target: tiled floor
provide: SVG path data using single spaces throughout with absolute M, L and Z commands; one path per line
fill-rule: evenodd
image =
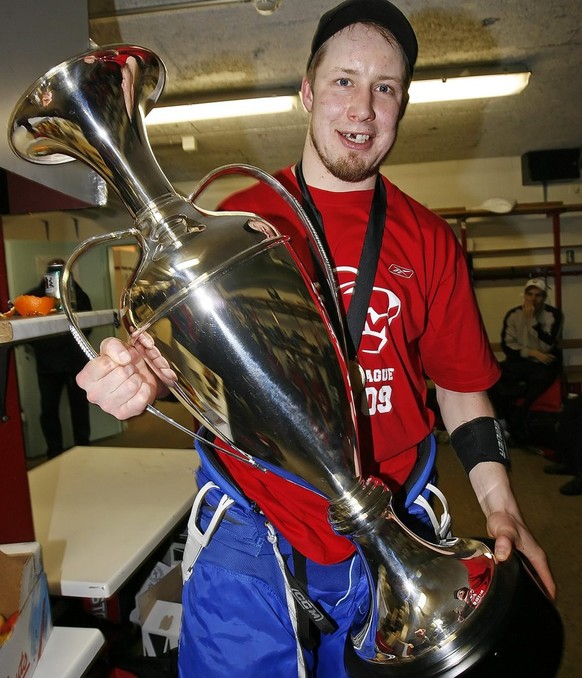
M 549 461 L 532 450 L 516 448 L 511 450 L 512 461 L 511 482 L 525 521 L 548 555 L 551 567 L 558 586 L 557 606 L 563 621 L 565 633 L 565 650 L 558 678 L 577 678 L 582 675 L 582 645 L 579 640 L 582 629 L 582 560 L 580 556 L 582 545 L 582 496 L 566 497 L 559 493 L 559 487 L 567 481 L 569 477 L 548 475 L 542 471 Z M 440 445 L 438 463 L 440 479 L 439 486 L 446 494 L 453 518 L 453 532 L 460 536 L 485 536 L 484 519 L 468 481 L 451 448 L 447 445 Z M 515 648 L 519 652 L 534 652 L 543 647 L 544 638 L 531 638 L 523 648 Z
M 582 606 L 582 562 L 580 555 L 582 544 L 582 497 L 565 497 L 557 491 L 567 478 L 545 474 L 542 468 L 549 462 L 535 451 L 516 448 L 512 450 L 512 484 L 526 522 L 549 555 L 550 561 L 558 586 L 557 606 L 562 616 L 565 628 L 566 648 L 558 678 L 576 678 L 581 675 L 582 657 L 582 620 L 580 613 Z M 448 444 L 440 443 L 438 456 L 439 484 L 447 496 L 453 518 L 453 532 L 459 536 L 485 536 L 484 519 L 464 472 Z M 128 423 L 125 433 L 112 439 L 98 442 L 102 444 L 154 447 L 189 447 L 191 442 L 188 436 L 149 413 Z M 192 427 L 192 419 L 179 404 L 163 403 L 161 409 L 186 427 Z M 543 638 L 530 638 L 524 648 L 515 648 L 519 652 L 534 652 L 543 645 Z

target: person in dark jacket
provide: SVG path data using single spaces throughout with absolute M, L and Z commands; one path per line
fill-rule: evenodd
M 561 343 L 563 324 L 563 314 L 560 310 L 546 303 L 547 295 L 547 286 L 542 278 L 531 278 L 524 285 L 524 304 L 510 309 L 504 317 L 501 335 L 501 345 L 506 358 L 501 364 L 502 375 L 490 393 L 498 416 L 507 422 L 511 434 L 518 443 L 527 440 L 527 414 L 532 404 L 549 388 L 559 375 L 562 367 L 562 358 Z
M 85 364 L 87 359 L 70 332 L 34 340 L 30 345 L 35 355 L 36 369 L 40 395 L 40 423 L 47 447 L 46 456 L 51 459 L 64 451 L 62 427 L 60 417 L 60 403 L 63 391 L 66 387 L 69 404 L 75 445 L 90 445 L 90 422 L 89 405 L 84 390 L 77 385 L 75 377 Z M 90 298 L 76 281 L 72 278 L 76 311 L 92 310 Z M 45 278 L 38 285 L 26 294 L 37 296 L 45 296 Z M 49 266 L 64 265 L 64 261 L 60 259 L 50 261 Z

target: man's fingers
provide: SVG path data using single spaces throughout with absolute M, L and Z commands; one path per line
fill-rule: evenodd
M 152 392 L 150 386 L 144 382 L 138 383 L 138 379 L 135 382 L 136 387 L 131 396 L 127 398 L 129 394 L 126 392 L 122 398 L 123 402 L 114 411 L 117 418 L 124 420 L 140 414 L 146 409 L 152 399 Z
M 107 400 L 111 401 L 107 404 L 108 410 L 112 409 L 133 397 L 142 384 L 130 367 L 117 365 L 108 358 L 97 358 L 93 365 L 88 365 L 77 377 L 77 382 L 81 388 L 86 390 L 88 400 L 103 407 Z
M 546 556 L 540 548 L 539 552 L 534 553 L 529 559 L 531 563 L 538 575 L 549 596 L 553 599 L 555 599 L 557 590 L 555 582 L 550 570 Z
M 498 561 L 502 562 L 508 559 L 511 554 L 513 547 L 514 540 L 507 536 L 498 536 L 495 541 L 494 553 Z
M 112 360 L 119 365 L 128 365 L 131 361 L 131 356 L 128 345 L 116 338 L 108 337 L 101 342 L 100 347 L 100 355 L 109 357 Z
M 550 597 L 554 598 L 556 594 L 556 586 L 550 570 L 547 558 L 542 548 L 535 540 L 526 527 L 512 518 L 501 513 L 496 513 L 489 516 L 488 525 L 489 532 L 495 539 L 494 551 L 496 559 L 500 562 L 506 561 L 514 548 L 520 551 L 530 562 L 545 589 Z

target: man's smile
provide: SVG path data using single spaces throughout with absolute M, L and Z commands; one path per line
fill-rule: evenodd
M 368 134 L 352 133 L 348 132 L 341 135 L 349 141 L 358 144 L 363 144 L 370 140 L 371 136 Z

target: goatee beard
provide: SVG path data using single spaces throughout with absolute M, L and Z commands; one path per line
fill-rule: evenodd
M 310 134 L 312 144 L 325 168 L 335 177 L 343 182 L 352 183 L 358 183 L 364 181 L 378 173 L 380 164 L 369 166 L 354 152 L 334 160 L 327 158 L 321 150 L 314 136 L 312 128 Z

